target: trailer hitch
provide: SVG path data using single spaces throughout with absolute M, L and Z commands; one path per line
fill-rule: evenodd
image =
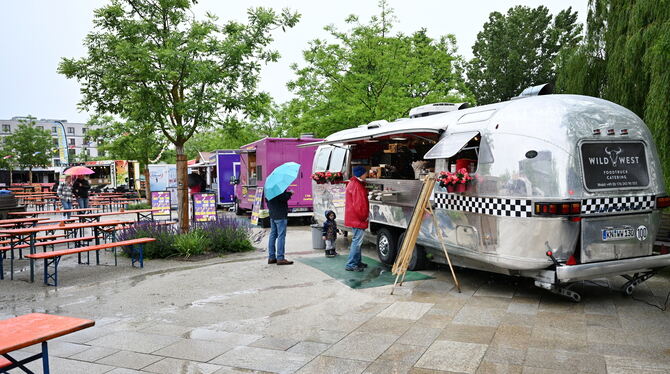
M 654 276 L 656 273 L 656 271 L 652 271 L 641 274 L 636 273 L 632 277 L 628 275 L 621 275 L 629 281 L 622 286 L 622 291 L 628 296 L 632 295 L 633 292 L 637 285 L 638 285 Z

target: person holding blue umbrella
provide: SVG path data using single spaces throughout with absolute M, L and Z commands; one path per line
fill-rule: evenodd
M 285 260 L 285 241 L 288 213 L 288 202 L 292 196 L 292 192 L 287 190 L 288 188 L 298 176 L 300 165 L 294 162 L 287 162 L 274 169 L 272 173 L 267 177 L 264 188 L 264 191 L 270 216 L 271 228 L 268 245 L 268 264 L 287 265 L 293 264 L 293 261 Z

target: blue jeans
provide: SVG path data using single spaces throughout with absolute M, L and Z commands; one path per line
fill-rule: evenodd
M 268 258 L 271 259 L 283 260 L 285 252 L 285 239 L 286 235 L 287 219 L 277 220 L 271 219 L 271 230 L 269 238 L 268 249 Z
M 89 200 L 88 198 L 77 198 L 77 201 L 80 209 L 87 208 L 88 208 L 88 204 Z
M 345 268 L 356 268 L 361 262 L 361 246 L 363 239 L 364 233 L 364 229 L 352 228 L 353 232 L 353 236 L 348 259 Z
M 71 200 L 67 200 L 61 199 L 62 206 L 64 210 L 67 210 L 72 209 L 72 202 Z M 71 212 L 64 212 L 63 214 L 66 218 L 70 218 L 70 216 Z

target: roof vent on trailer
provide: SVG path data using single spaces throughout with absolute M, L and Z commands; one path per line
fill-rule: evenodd
M 448 112 L 469 108 L 469 103 L 434 103 L 424 105 L 410 109 L 409 114 L 409 118 L 415 118 L 433 115 Z
M 519 98 L 523 97 L 536 96 L 552 94 L 553 92 L 553 86 L 550 82 L 545 84 L 529 87 L 525 89 L 519 94 Z
M 388 121 L 384 120 L 377 120 L 370 122 L 370 123 L 358 126 L 360 128 L 371 129 L 375 129 L 387 124 L 388 124 Z

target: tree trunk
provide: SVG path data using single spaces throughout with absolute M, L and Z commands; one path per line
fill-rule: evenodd
M 151 204 L 151 191 L 150 178 L 150 174 L 148 166 L 149 165 L 145 163 L 143 172 L 145 179 L 145 196 L 148 203 Z
M 178 202 L 178 213 L 180 229 L 183 234 L 189 231 L 189 199 L 188 186 L 187 163 L 187 158 L 185 153 L 183 144 L 181 145 L 175 145 L 176 153 L 177 182 Z
M 9 168 L 9 186 L 11 187 L 13 183 L 13 170 L 10 166 Z
M 28 179 L 28 183 L 31 184 L 33 183 L 32 172 L 32 167 L 29 167 Z

